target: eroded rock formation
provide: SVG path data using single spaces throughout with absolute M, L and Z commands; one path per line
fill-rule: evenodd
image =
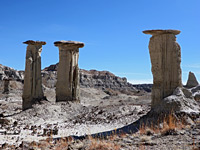
M 30 108 L 31 108 L 32 104 L 33 104 L 37 101 L 43 100 L 44 96 L 42 89 L 41 67 L 41 59 L 42 45 L 45 45 L 46 43 L 47 42 L 38 41 L 34 41 L 30 40 L 25 42 L 24 43 L 24 44 L 28 44 L 26 54 L 26 61 L 25 72 L 24 83 L 23 96 L 22 94 L 23 102 L 23 110 Z
M 18 81 L 23 82 L 24 75 L 23 77 L 24 74 L 23 71 L 18 71 L 6 66 L 4 66 L 0 64 L 0 81 L 4 80 L 6 78 L 10 78 L 10 79 Z
M 3 93 L 9 94 L 7 93 L 9 93 L 9 89 L 10 85 L 9 86 L 10 82 L 11 79 L 7 78 L 6 78 L 2 81 L 4 81 L 4 89 Z
M 79 48 L 80 48 L 84 47 L 84 43 L 73 41 L 58 41 L 53 44 L 59 48 L 59 62 L 57 75 L 56 92 L 56 101 L 70 101 L 79 100 L 79 69 L 78 64 L 79 52 Z
M 188 88 L 196 87 L 198 84 L 199 86 L 199 84 L 194 74 L 195 73 L 189 72 L 188 80 L 186 86 Z
M 123 78 L 116 76 L 112 73 L 108 71 L 104 71 L 90 70 L 79 69 L 79 76 L 80 88 L 92 88 L 105 90 L 109 89 L 127 94 L 129 94 L 133 95 L 137 93 L 137 94 L 141 94 L 143 93 L 142 91 L 152 92 L 151 91 L 151 89 L 152 85 L 145 84 L 141 85 L 133 85 L 127 81 L 127 80 L 124 76 Z M 58 63 L 45 68 L 44 69 L 42 72 L 43 84 L 47 87 L 49 88 L 56 87 L 56 86 Z
M 142 32 L 146 34 L 151 34 L 152 36 L 150 39 L 149 45 L 149 49 L 152 67 L 153 80 L 152 97 L 152 107 L 156 106 L 166 97 L 173 94 L 173 92 L 177 87 L 181 87 L 182 85 L 181 72 L 180 62 L 181 64 L 181 50 L 179 45 L 176 41 L 176 35 L 180 33 L 180 31 L 176 30 L 147 30 Z

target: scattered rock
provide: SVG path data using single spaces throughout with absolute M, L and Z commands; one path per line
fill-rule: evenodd
M 4 130 L 0 129 L 0 134 L 6 134 L 6 130 Z
M 15 128 L 18 124 L 18 122 L 16 121 L 14 121 L 13 125 Z
M 43 136 L 49 136 L 54 135 L 58 135 L 58 128 L 50 129 L 45 128 L 44 130 L 43 128 Z
M 4 118 L 0 118 L 0 124 L 4 125 L 8 125 L 10 122 L 10 120 Z

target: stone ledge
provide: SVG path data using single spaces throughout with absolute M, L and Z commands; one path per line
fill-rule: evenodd
M 155 35 L 168 34 L 172 34 L 176 35 L 180 33 L 182 31 L 178 30 L 174 30 L 168 29 L 170 30 L 146 30 L 142 32 L 145 34 L 150 34 L 154 36 Z
M 84 43 L 76 41 L 68 41 L 60 40 L 62 41 L 58 41 L 54 42 L 54 45 L 57 46 L 64 46 L 62 45 L 71 46 L 75 46 L 80 48 L 84 47 Z
M 38 41 L 28 40 L 24 42 L 23 43 L 23 44 L 27 44 L 36 45 L 45 45 L 47 43 L 43 41 Z

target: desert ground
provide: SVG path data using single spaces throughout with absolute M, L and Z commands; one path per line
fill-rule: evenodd
M 177 121 L 172 116 L 166 116 L 166 120 L 158 122 L 157 126 L 147 127 L 143 124 L 138 127 L 136 124 L 151 110 L 151 85 L 132 85 L 124 79 L 119 82 L 120 77 L 116 77 L 112 74 L 99 72 L 98 76 L 100 76 L 101 80 L 96 76 L 92 79 L 91 72 L 96 75 L 98 71 L 82 71 L 80 94 L 80 102 L 55 102 L 55 94 L 56 72 L 48 71 L 48 69 L 43 70 L 43 86 L 44 94 L 47 99 L 39 102 L 30 109 L 22 111 L 22 100 L 23 78 L 23 73 L 2 66 L 1 76 L 10 76 L 14 79 L 10 83 L 10 90 L 6 93 L 3 92 L 3 80 L 1 81 L 0 96 L 0 143 L 1 149 L 88 149 L 106 149 L 104 150 L 120 149 L 124 150 L 139 149 L 200 149 L 200 117 L 196 115 L 193 121 L 189 118 Z M 105 87 L 104 86 L 102 75 L 113 82 L 119 81 L 115 84 Z M 200 92 L 200 85 L 189 90 L 196 94 Z M 90 81 L 95 80 L 103 83 L 99 87 L 91 84 Z M 132 132 L 117 132 L 127 127 L 133 128 Z M 127 90 L 119 90 L 118 85 Z M 7 73 L 4 72 L 7 68 Z M 89 81 L 86 82 L 86 77 Z

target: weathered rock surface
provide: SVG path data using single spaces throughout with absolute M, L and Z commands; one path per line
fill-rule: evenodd
M 146 34 L 151 34 L 152 36 L 150 39 L 149 46 L 149 50 L 151 59 L 153 79 L 152 98 L 152 107 L 157 107 L 158 103 L 162 103 L 163 98 L 164 98 L 171 95 L 177 87 L 181 87 L 182 85 L 181 72 L 180 62 L 181 64 L 181 52 L 179 44 L 176 41 L 176 37 L 175 35 L 180 33 L 180 31 L 176 30 L 148 30 L 142 32 Z
M 182 87 L 178 87 L 174 90 L 173 94 L 163 99 L 161 103 L 155 108 L 153 108 L 153 111 L 160 113 L 163 113 L 168 114 L 172 112 L 176 112 L 178 114 L 186 114 L 190 116 L 195 115 L 197 115 L 197 117 L 200 113 L 200 107 L 198 103 L 192 98 L 188 98 L 188 94 L 184 94 L 184 89 Z
M 5 84 L 4 79 L 8 79 L 10 80 L 9 83 L 8 87 L 10 92 L 11 90 L 13 93 L 14 89 L 16 91 L 22 91 L 23 87 L 24 73 L 23 71 L 18 71 L 6 66 L 4 66 L 0 64 L 0 91 L 3 92 L 4 92 L 5 88 Z
M 195 100 L 200 102 L 200 91 L 198 94 L 197 92 L 194 96 L 194 98 Z
M 195 87 L 194 87 L 191 89 L 190 89 L 193 94 L 193 96 L 195 100 L 200 102 L 200 85 L 199 85 Z
M 102 71 L 92 70 L 88 71 L 84 70 L 81 70 L 80 73 L 80 82 L 82 87 L 87 87 L 100 88 L 104 90 L 109 89 L 120 91 L 126 93 L 134 92 L 133 93 L 133 94 L 138 91 L 132 84 L 128 83 L 126 78 L 122 78 L 118 77 L 111 73 L 107 71 Z
M 23 110 L 30 108 L 35 102 L 40 100 L 44 98 L 44 96 L 42 88 L 41 66 L 41 59 L 42 45 L 45 45 L 46 43 L 47 42 L 33 41 L 29 40 L 29 41 L 24 42 L 24 44 L 28 44 L 26 54 L 26 61 L 25 72 L 24 83 L 23 96 L 22 94 L 23 102 Z
M 189 71 L 188 80 L 186 86 L 188 88 L 196 87 L 198 84 L 199 86 L 199 84 L 196 78 L 194 73 L 190 72 Z
M 24 78 L 24 72 L 22 71 L 18 71 L 9 67 L 5 66 L 4 67 L 1 63 L 0 66 L 0 80 L 1 82 L 4 78 L 8 79 L 9 78 L 13 80 L 20 81 L 22 82 Z
M 79 100 L 79 69 L 78 64 L 79 52 L 79 48 L 81 48 L 85 45 L 83 43 L 74 41 L 58 41 L 53 44 L 59 48 L 59 60 L 57 76 L 56 91 L 56 101 L 70 101 Z
M 80 76 L 80 87 L 85 88 L 91 88 L 104 89 L 102 90 L 108 89 L 108 88 L 113 90 L 131 94 L 131 92 L 134 93 L 141 91 L 151 92 L 152 84 L 146 84 L 134 85 L 126 81 L 128 80 L 125 77 L 123 78 L 116 76 L 108 71 L 87 70 L 81 69 L 79 70 Z M 44 78 L 43 83 L 45 82 L 45 86 L 50 87 L 55 87 L 57 68 L 58 68 L 58 64 L 56 64 L 45 68 L 44 69 L 42 72 L 43 80 Z

